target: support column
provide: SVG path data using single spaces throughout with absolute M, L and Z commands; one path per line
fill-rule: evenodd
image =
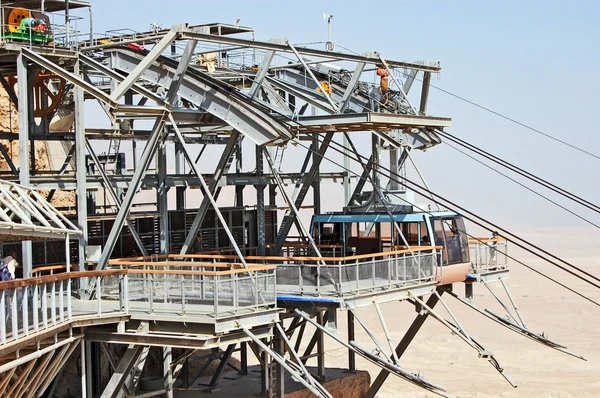
M 265 189 L 265 185 L 256 185 L 257 205 L 257 255 L 262 256 L 266 255 L 265 207 L 265 197 L 264 193 Z M 256 176 L 261 178 L 264 174 L 264 168 L 263 147 L 259 146 L 256 146 Z
M 81 398 L 88 398 L 88 393 L 87 386 L 88 388 L 87 373 L 89 369 L 87 367 L 86 348 L 87 343 L 81 338 L 80 345 L 80 356 L 81 378 Z
M 184 165 L 185 161 L 183 151 L 180 143 L 175 143 L 175 170 L 176 174 L 181 175 L 185 174 Z M 176 187 L 176 209 L 185 209 L 186 207 L 185 199 L 186 187 Z
M 395 350 L 398 359 L 400 358 L 406 350 L 422 326 L 429 315 L 429 312 L 425 311 L 417 315 L 417 316 L 407 331 Z M 364 398 L 374 398 L 381 387 L 389 375 L 389 371 L 383 369 L 372 384 Z M 429 308 L 433 309 L 439 300 L 438 295 L 432 294 L 426 303 Z M 436 290 L 440 296 L 443 294 L 443 290 L 441 289 Z
M 30 130 L 32 127 L 30 123 L 31 119 L 30 114 L 33 110 L 30 106 L 31 105 L 30 96 L 30 87 L 28 83 L 28 67 L 27 60 L 23 55 L 19 55 L 17 60 L 18 98 L 19 145 L 20 156 L 19 163 L 20 168 L 19 175 L 19 184 L 26 186 L 30 186 L 30 176 L 29 135 Z M 31 277 L 32 271 L 32 246 L 31 241 L 22 241 L 22 253 L 20 261 L 23 268 L 23 278 Z
M 352 311 L 347 311 L 348 335 L 348 342 L 355 341 L 355 328 L 354 315 Z M 348 349 L 348 369 L 352 372 L 356 371 L 356 355 L 354 350 Z
M 168 207 L 168 193 L 169 189 L 166 182 L 167 172 L 167 160 L 166 141 L 163 137 L 159 142 L 157 151 L 156 162 L 158 174 L 157 203 L 157 208 L 160 219 L 159 226 L 160 254 L 169 254 L 169 230 Z M 163 136 L 166 132 L 162 132 Z
M 173 375 L 171 366 L 172 358 L 172 347 L 163 347 L 163 369 L 165 380 L 164 385 L 166 392 L 168 398 L 173 398 Z
M 275 398 L 284 398 L 285 394 L 285 374 L 283 366 L 279 362 L 275 362 L 276 371 L 276 375 Z M 284 342 L 279 333 L 276 327 L 274 327 L 273 335 L 273 339 L 274 351 L 282 357 L 286 356 L 285 355 L 285 351 Z
M 313 189 L 313 203 L 314 209 L 313 207 L 314 214 L 320 214 L 321 212 L 320 178 L 320 172 L 318 167 L 314 176 Z M 313 164 L 320 163 L 321 160 L 319 154 L 318 156 L 319 143 L 318 139 L 319 135 L 315 134 L 313 141 L 312 147 L 313 153 Z
M 270 364 L 269 357 L 268 353 L 263 349 L 260 354 L 261 358 L 261 395 L 266 395 L 269 390 L 269 374 Z M 262 340 L 265 345 L 267 344 L 266 339 Z M 258 345 L 257 344 L 257 349 L 260 349 Z
M 426 114 L 430 84 L 431 76 L 431 72 L 424 72 L 424 80 L 423 78 L 421 97 L 419 112 L 424 115 Z
M 82 230 L 82 234 L 79 240 L 78 250 L 79 256 L 79 268 L 81 271 L 86 270 L 86 248 L 88 241 L 87 214 L 88 216 L 87 203 L 87 191 L 86 182 L 87 174 L 85 157 L 86 153 L 85 128 L 84 105 L 84 90 L 75 84 L 74 89 L 75 143 L 75 153 L 76 175 L 77 186 L 76 190 L 77 202 L 77 211 L 78 227 Z M 81 65 L 77 62 L 75 72 L 77 76 L 81 76 Z M 86 279 L 82 279 L 80 288 L 85 289 L 87 284 Z
M 397 149 L 393 149 L 389 151 L 390 160 L 389 158 L 389 166 L 390 170 L 394 173 L 398 173 L 399 172 L 398 167 L 398 151 Z M 395 178 L 390 178 L 389 183 L 388 181 L 387 188 L 391 191 L 396 191 L 399 189 L 399 185 L 397 179 Z
M 320 328 L 317 332 L 317 363 L 318 368 L 317 375 L 320 380 L 325 380 L 325 367 L 324 358 L 325 354 L 324 339 L 324 333 Z M 319 311 L 317 314 L 317 323 L 321 325 L 325 325 L 325 311 Z
M 242 152 L 242 148 L 243 136 L 240 136 L 236 148 L 236 156 L 235 154 L 236 162 L 236 173 L 238 174 L 242 173 L 243 164 L 242 161 L 243 157 Z M 243 191 L 245 187 L 244 185 L 236 185 L 235 188 L 236 193 L 235 202 L 235 207 L 243 207 L 244 205 L 243 195 Z

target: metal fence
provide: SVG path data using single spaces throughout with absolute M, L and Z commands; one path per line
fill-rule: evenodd
M 471 273 L 478 274 L 501 270 L 508 269 L 507 260 L 507 241 L 505 240 L 496 238 L 492 239 L 481 238 L 483 239 L 469 239 L 470 255 L 472 266 Z
M 197 322 L 203 317 L 218 319 L 234 315 L 256 312 L 276 306 L 275 268 L 265 266 L 252 270 L 223 268 L 207 271 L 200 266 L 183 269 L 159 269 L 154 265 L 135 269 L 117 269 L 101 271 L 70 272 L 44 277 L 0 282 L 0 316 L 4 321 L 0 323 L 0 344 L 6 344 L 44 330 L 69 323 L 78 319 L 86 319 L 109 315 L 131 314 L 152 316 L 158 314 L 183 318 L 189 316 Z M 84 277 L 93 288 L 89 297 L 80 297 L 76 288 Z
M 145 262 L 117 260 L 111 263 L 113 267 L 128 267 L 127 272 L 122 281 L 115 280 L 112 285 L 105 285 L 101 291 L 105 301 L 125 296 L 125 310 L 131 314 L 159 314 L 173 316 L 205 316 L 216 319 L 243 313 L 256 312 L 276 305 L 276 276 L 275 267 L 255 267 L 248 269 L 234 268 L 217 264 L 188 262 L 173 264 L 168 261 L 151 261 Z
M 60 278 L 41 278 L 41 283 L 34 279 L 0 283 L 0 316 L 4 321 L 0 323 L 0 342 L 4 344 L 43 330 L 69 323 L 75 318 L 83 316 L 97 316 L 122 312 L 122 305 L 117 305 L 102 309 L 102 297 L 85 300 L 80 300 L 73 297 L 73 285 L 79 285 L 82 273 L 76 272 L 71 278 L 68 273 L 62 274 Z M 109 274 L 105 276 L 96 276 L 98 286 L 102 286 L 106 278 L 120 278 Z M 19 284 L 23 286 L 14 286 Z
M 277 294 L 288 294 L 336 296 L 351 296 L 371 292 L 400 288 L 420 283 L 433 281 L 435 276 L 435 269 L 437 262 L 437 257 L 435 251 L 409 251 L 384 253 L 377 257 L 353 259 L 349 257 L 342 260 L 332 261 L 324 258 L 321 263 L 310 263 L 299 259 L 282 262 L 277 264 Z

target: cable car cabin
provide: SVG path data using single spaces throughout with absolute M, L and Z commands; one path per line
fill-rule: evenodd
M 406 249 L 417 246 L 431 246 L 442 247 L 436 270 L 436 280 L 441 284 L 445 284 L 465 281 L 471 267 L 468 241 L 462 216 L 452 212 L 393 214 L 393 220 L 403 234 L 399 234 L 388 214 L 367 213 L 359 214 L 343 214 L 339 213 L 314 215 L 311 224 L 311 233 L 323 256 L 344 256 L 360 255 Z

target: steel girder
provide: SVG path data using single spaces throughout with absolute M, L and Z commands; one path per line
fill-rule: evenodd
M 259 109 L 259 105 L 243 95 L 233 88 L 199 71 L 189 72 L 182 78 L 178 93 L 181 98 L 208 112 L 239 131 L 258 145 L 281 142 L 293 138 L 287 126 L 281 122 L 271 117 L 266 111 Z M 171 60 L 161 57 L 158 62 L 153 62 L 140 74 L 140 78 L 164 88 L 168 88 L 174 71 L 174 66 Z M 133 71 L 138 64 L 144 60 L 144 55 L 131 50 L 120 49 L 113 50 L 111 58 L 112 68 L 125 72 Z

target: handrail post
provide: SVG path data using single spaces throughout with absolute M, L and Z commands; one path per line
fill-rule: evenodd
M 17 319 L 18 315 L 17 306 L 17 289 L 13 289 L 11 304 L 12 327 L 12 332 L 13 338 L 17 339 L 18 331 L 18 323 Z
M 29 328 L 28 307 L 28 296 L 29 288 L 28 286 L 24 286 L 23 290 L 22 299 L 22 306 L 23 326 L 23 330 L 26 337 L 29 333 Z
M 64 305 L 63 286 L 64 280 L 59 281 L 60 285 L 59 286 L 59 313 L 60 323 L 64 322 Z
M 1 294 L 0 295 L 0 319 L 6 319 L 6 290 L 2 290 Z M 5 344 L 7 339 L 6 332 L 6 322 L 1 322 L 0 320 L 0 339 L 2 342 L 2 344 Z
M 122 287 L 123 291 L 122 291 L 125 302 L 124 303 L 124 310 L 127 315 L 129 312 L 129 290 L 128 273 L 125 273 L 123 277 L 123 285 Z
M 375 272 L 376 267 L 375 262 L 375 257 L 372 257 L 371 263 L 372 265 L 372 288 L 374 292 L 375 290 L 376 281 Z
M 339 290 L 338 294 L 341 296 L 343 296 L 342 280 L 342 270 L 345 265 L 343 265 L 341 259 L 338 263 L 338 282 Z
M 214 293 L 213 294 L 214 302 L 214 306 L 215 318 L 219 317 L 218 316 L 218 276 L 214 274 L 213 279 L 213 289 Z
M 236 273 L 232 275 L 233 277 L 233 302 L 234 310 L 238 310 L 237 309 L 239 305 L 239 298 L 238 294 L 239 288 L 239 281 L 238 274 Z M 257 279 L 257 285 L 258 283 L 258 277 Z
M 41 305 L 42 311 L 42 317 L 43 327 L 46 328 L 48 327 L 47 311 L 48 307 L 47 296 L 47 283 L 43 283 L 42 296 L 42 301 Z
M 69 320 L 72 319 L 72 304 L 71 289 L 71 285 L 73 281 L 73 278 L 69 278 L 66 283 L 67 283 L 67 316 Z M 34 313 L 34 320 L 36 317 L 37 313 Z M 37 293 L 37 287 L 36 285 L 36 290 L 33 294 Z
M 56 282 L 52 280 L 51 285 L 51 298 L 50 296 L 51 304 L 51 310 L 52 324 L 56 326 Z
M 182 273 L 181 275 L 181 293 L 182 291 L 181 301 L 182 315 L 185 315 L 185 277 Z
M 33 299 L 32 303 L 33 317 L 33 324 L 34 330 L 36 333 L 39 329 L 39 309 L 40 305 L 38 304 L 39 298 L 39 284 L 38 286 L 37 284 L 33 286 Z M 5 319 L 4 314 L 0 314 L 0 319 Z M 69 304 L 69 311 L 71 310 Z
M 101 317 L 102 311 L 102 307 L 101 292 L 102 292 L 101 279 L 102 279 L 99 275 L 96 279 L 96 286 L 97 292 L 96 290 L 97 310 L 97 315 Z

